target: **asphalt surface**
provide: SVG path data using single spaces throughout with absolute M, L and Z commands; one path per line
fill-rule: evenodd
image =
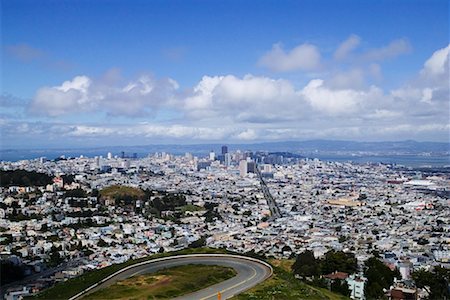
M 209 300 L 218 299 L 218 292 L 221 292 L 221 299 L 227 299 L 244 291 L 258 284 L 271 276 L 272 272 L 271 268 L 257 260 L 249 260 L 242 257 L 230 255 L 203 255 L 195 255 L 173 256 L 166 260 L 150 262 L 144 265 L 139 265 L 126 270 L 105 281 L 87 292 L 83 296 L 107 287 L 121 280 L 135 276 L 154 272 L 166 268 L 189 264 L 218 265 L 232 268 L 238 272 L 236 276 L 227 280 L 196 292 L 176 298 L 176 300 Z M 75 299 L 83 299 L 81 296 Z

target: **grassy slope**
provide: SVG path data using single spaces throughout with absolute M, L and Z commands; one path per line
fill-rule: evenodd
M 232 299 L 237 300 L 264 299 L 271 300 L 277 299 L 284 300 L 292 300 L 309 299 L 313 300 L 317 299 L 330 300 L 341 300 L 348 299 L 347 297 L 333 293 L 325 289 L 313 287 L 302 282 L 294 278 L 293 274 L 289 271 L 293 261 L 289 260 L 270 260 L 271 265 L 273 266 L 274 272 L 273 276 L 264 282 L 247 291 L 232 298 Z
M 116 197 L 120 197 L 118 198 L 129 196 L 139 198 L 143 198 L 145 195 L 144 191 L 138 188 L 135 188 L 127 186 L 118 185 L 114 185 L 105 188 L 100 191 L 100 193 L 101 197 L 106 198 L 110 198 L 112 199 Z
M 98 291 L 83 298 L 87 300 L 104 299 L 169 299 L 196 291 L 197 291 L 235 276 L 236 272 L 233 269 L 221 266 L 193 265 L 187 265 L 161 270 L 155 273 L 137 276 L 121 281 L 105 289 Z M 196 277 L 191 275 L 196 273 Z

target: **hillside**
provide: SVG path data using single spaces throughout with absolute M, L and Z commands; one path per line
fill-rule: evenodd
M 142 189 L 126 186 L 118 185 L 114 185 L 105 188 L 99 191 L 100 195 L 100 198 L 105 199 L 109 199 L 118 201 L 121 200 L 126 201 L 133 200 L 142 199 L 145 197 L 145 193 Z

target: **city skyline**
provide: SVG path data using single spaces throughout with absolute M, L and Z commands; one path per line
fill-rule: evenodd
M 366 141 L 407 140 L 449 142 L 449 80 L 448 1 L 373 1 L 362 3 L 355 1 L 282 1 L 212 2 L 196 1 L 110 2 L 64 1 L 2 1 L 2 47 L 1 140 L 2 148 L 74 147 L 80 145 L 126 145 L 208 143 L 242 143 L 270 141 L 324 139 Z

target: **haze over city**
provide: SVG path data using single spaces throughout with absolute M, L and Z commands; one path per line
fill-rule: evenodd
M 135 145 L 172 143 L 247 142 L 322 139 L 366 141 L 407 140 L 449 142 L 449 50 L 448 1 L 281 1 L 169 1 L 2 1 L 2 71 L 1 116 L 2 148 L 40 148 L 109 145 Z

